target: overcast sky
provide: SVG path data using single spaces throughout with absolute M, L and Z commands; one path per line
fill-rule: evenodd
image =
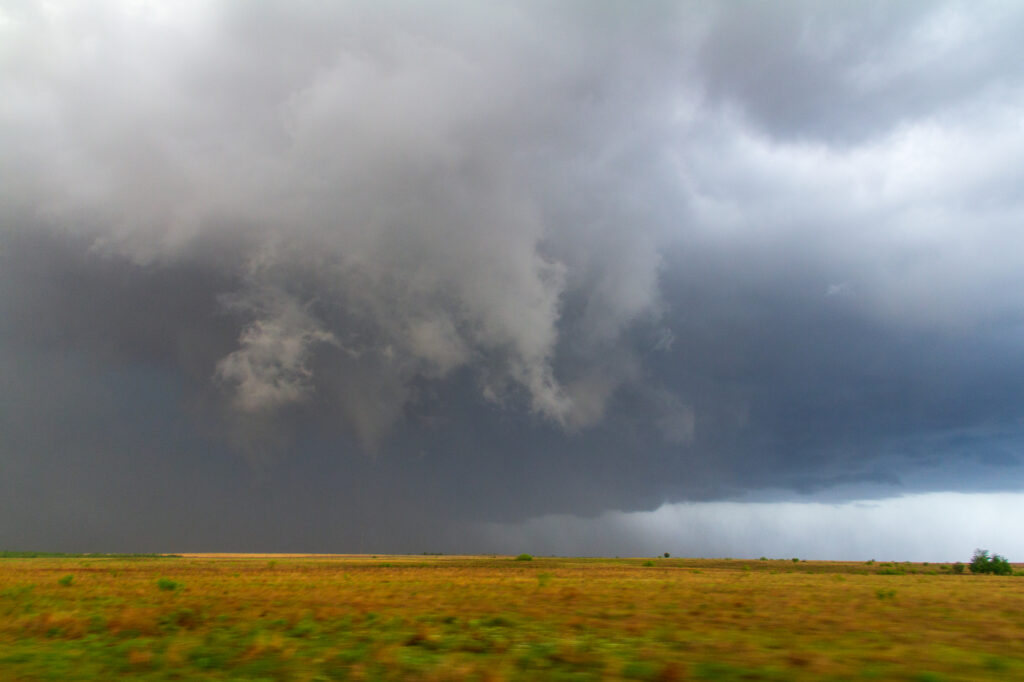
M 963 560 L 979 545 L 1024 561 L 1024 539 L 1007 519 L 1024 501 L 1024 7 L 1017 2 L 253 2 L 238 0 L 41 2 L 0 0 L 0 548 L 97 551 L 516 552 L 849 558 Z

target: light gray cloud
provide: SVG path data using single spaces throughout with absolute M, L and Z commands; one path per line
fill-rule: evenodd
M 556 222 L 556 215 L 600 190 L 589 177 L 613 183 L 617 156 L 635 153 L 645 140 L 629 141 L 628 128 L 658 105 L 656 88 L 634 85 L 652 59 L 671 45 L 634 40 L 648 25 L 594 25 L 604 36 L 624 44 L 614 73 L 604 73 L 616 53 L 556 12 L 529 5 L 484 13 L 456 6 L 425 13 L 404 6 L 288 9 L 269 6 L 187 4 L 171 12 L 146 5 L 99 3 L 87 9 L 33 6 L 5 12 L 10 35 L 7 142 L 20 152 L 10 161 L 24 185 L 4 201 L 12 209 L 31 197 L 31 210 L 53 224 L 89 234 L 96 249 L 145 263 L 187 259 L 193 243 L 215 232 L 246 235 L 234 248 L 251 250 L 243 298 L 250 300 L 270 291 L 272 300 L 246 305 L 252 314 L 238 350 L 221 361 L 219 375 L 250 389 L 271 383 L 261 368 L 275 366 L 293 375 L 277 387 L 294 398 L 303 392 L 294 379 L 306 372 L 302 349 L 268 332 L 282 329 L 281 319 L 259 317 L 289 297 L 305 309 L 307 332 L 288 335 L 293 340 L 346 336 L 310 307 L 314 296 L 326 317 L 342 315 L 362 329 L 363 350 L 388 354 L 409 379 L 491 359 L 483 391 L 497 398 L 520 386 L 532 410 L 559 423 L 587 423 L 600 416 L 592 399 L 578 409 L 553 370 L 562 300 L 574 294 L 586 301 L 588 327 L 613 346 L 624 325 L 656 304 L 657 239 L 646 226 L 633 238 L 623 215 L 604 215 L 587 207 L 570 228 Z M 543 196 L 540 186 L 561 175 L 574 197 Z M 25 136 L 48 141 L 44 146 L 19 148 L 14 139 Z M 291 292 L 295 279 L 305 279 L 316 291 Z M 610 22 L 627 13 L 605 7 Z M 509 22 L 529 23 L 520 30 L 505 31 Z M 607 157 L 595 169 L 587 156 Z
M 479 545 L 493 552 L 512 553 L 525 550 L 540 554 L 618 556 L 658 556 L 667 551 L 674 556 L 727 557 L 742 559 L 816 559 L 858 561 L 897 561 L 968 562 L 975 548 L 1000 547 L 995 552 L 1017 556 L 1024 555 L 1024 548 L 1014 527 L 1015 510 L 1023 502 L 1021 493 L 986 494 L 930 493 L 918 495 L 835 504 L 812 501 L 792 502 L 717 502 L 664 505 L 650 512 L 610 512 L 595 518 L 546 515 L 518 525 L 493 524 L 474 528 Z
M 302 305 L 289 297 L 261 292 L 255 321 L 250 323 L 242 330 L 239 340 L 240 348 L 221 359 L 216 365 L 216 377 L 235 388 L 235 403 L 240 410 L 251 412 L 272 410 L 280 406 L 309 399 L 311 393 L 309 359 L 312 347 L 318 344 L 337 344 L 334 335 L 324 330 L 318 321 L 312 318 Z M 247 311 L 254 304 L 235 299 L 230 304 L 233 308 Z

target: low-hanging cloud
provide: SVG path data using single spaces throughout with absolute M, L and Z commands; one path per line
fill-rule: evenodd
M 256 303 L 261 308 L 256 314 L 256 319 L 244 328 L 239 338 L 240 348 L 220 360 L 216 367 L 216 377 L 233 385 L 237 407 L 243 411 L 258 412 L 307 399 L 312 390 L 309 382 L 311 373 L 307 362 L 313 345 L 335 342 L 334 336 L 328 332 L 293 299 L 261 292 Z M 245 310 L 250 305 L 244 301 L 233 301 L 231 306 Z
M 858 561 L 877 560 L 968 562 L 975 547 L 999 547 L 997 553 L 1024 556 L 1024 547 L 1013 530 L 1015 511 L 1022 502 L 1022 494 L 933 493 L 839 504 L 812 501 L 794 502 L 717 502 L 664 505 L 652 511 L 628 513 L 611 512 L 592 519 L 567 516 L 540 517 L 521 524 L 493 524 L 473 528 L 474 540 L 484 550 L 507 553 L 530 551 L 543 554 L 618 556 L 657 556 L 667 551 L 674 556 L 687 556 L 786 559 L 795 558 Z

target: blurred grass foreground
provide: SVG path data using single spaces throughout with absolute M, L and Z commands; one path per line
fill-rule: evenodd
M 513 680 L 1024 680 L 1024 578 L 965 573 L 948 564 L 813 562 L 794 560 L 601 559 L 441 556 L 211 555 L 35 555 L 0 553 L 0 680 Z

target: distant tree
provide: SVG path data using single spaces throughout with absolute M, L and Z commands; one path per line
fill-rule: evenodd
M 665 552 L 664 554 L 664 558 L 668 558 L 670 557 L 670 553 L 669 552 Z
M 981 549 L 977 549 L 974 554 L 970 563 L 969 568 L 971 572 L 981 574 L 985 573 L 997 575 L 1012 575 L 1012 568 L 1007 559 L 997 554 L 991 556 L 988 550 Z

